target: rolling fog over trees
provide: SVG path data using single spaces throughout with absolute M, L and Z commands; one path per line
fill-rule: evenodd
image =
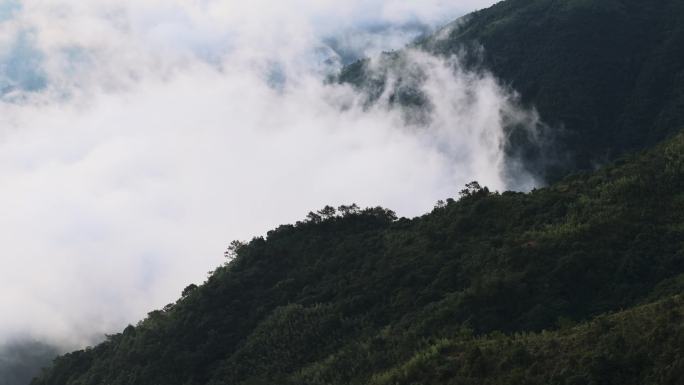
M 312 1 L 240 3 L 236 1 L 26 1 L 0 2 L 0 189 L 3 199 L 0 311 L 11 316 L 0 318 L 0 380 L 21 383 L 57 353 L 64 353 L 32 385 L 369 384 L 678 384 L 684 372 L 684 301 L 683 137 L 684 7 L 679 0 L 645 3 L 634 0 L 506 0 L 491 6 L 489 2 Z
M 88 345 L 174 299 L 187 283 L 204 281 L 208 269 L 220 263 L 228 239 L 247 239 L 325 203 L 356 201 L 363 205 L 391 205 L 405 215 L 417 215 L 473 175 L 495 187 L 504 188 L 500 173 L 502 158 L 496 147 L 502 139 L 498 117 L 515 107 L 515 97 L 490 77 L 451 72 L 452 64 L 439 59 L 415 56 L 415 66 L 432 66 L 430 91 L 435 99 L 446 99 L 445 93 L 474 95 L 469 112 L 452 104 L 436 114 L 440 121 L 419 131 L 405 123 L 399 109 L 386 106 L 366 109 L 362 93 L 325 80 L 356 57 L 376 56 L 383 50 L 400 49 L 411 40 L 489 2 L 476 1 L 447 4 L 438 1 L 412 5 L 391 1 L 344 3 L 300 1 L 289 5 L 266 1 L 245 5 L 231 1 L 189 2 L 45 1 L 2 1 L 0 8 L 0 97 L 3 216 L 0 220 L 4 249 L 0 277 L 5 293 L 0 300 L 0 312 L 13 316 L 0 318 L 0 347 L 19 335 L 68 349 Z M 449 89 L 434 86 L 449 83 Z

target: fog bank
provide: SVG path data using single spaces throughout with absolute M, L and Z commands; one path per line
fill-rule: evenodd
M 517 108 L 516 96 L 486 72 L 470 73 L 459 67 L 458 58 L 442 59 L 411 51 L 407 58 L 427 75 L 420 87 L 432 105 L 429 122 L 421 127 L 406 123 L 402 113 L 385 99 L 368 108 L 364 96 L 348 86 L 324 81 L 353 57 L 401 47 L 417 35 L 491 1 L 439 2 L 300 0 L 286 3 L 261 0 L 246 3 L 234 1 L 50 1 L 1 2 L 0 15 L 0 188 L 1 203 L 0 312 L 12 316 L 0 318 L 0 342 L 18 335 L 79 347 L 141 318 L 149 311 L 174 300 L 187 283 L 204 281 L 207 272 L 223 262 L 224 247 L 233 239 L 247 240 L 280 224 L 301 220 L 308 211 L 325 206 L 355 202 L 362 206 L 384 205 L 407 217 L 429 211 L 437 200 L 455 196 L 462 185 L 474 179 L 496 191 L 506 189 L 503 123 L 536 124 L 536 114 Z M 523 172 L 515 178 L 519 186 L 531 186 L 535 182 Z

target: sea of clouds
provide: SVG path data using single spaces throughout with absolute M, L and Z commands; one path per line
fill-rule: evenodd
M 454 58 L 446 60 L 411 50 L 406 57 L 428 75 L 420 88 L 431 102 L 431 119 L 423 128 L 406 123 L 401 112 L 383 99 L 369 108 L 362 93 L 325 79 L 356 58 L 402 47 L 411 40 L 474 9 L 490 6 L 493 0 L 290 0 L 91 0 L 0 0 L 0 283 L 0 344 L 10 339 L 31 338 L 71 347 L 83 346 L 142 318 L 147 312 L 174 300 L 188 283 L 204 281 L 207 272 L 223 262 L 224 247 L 233 239 L 247 240 L 280 224 L 302 219 L 308 211 L 330 204 L 383 205 L 407 217 L 429 212 L 437 200 L 455 196 L 462 185 L 474 179 L 495 190 L 506 189 L 503 121 L 512 119 L 534 125 L 536 114 L 516 108 L 516 96 L 486 72 L 469 73 Z M 531 187 L 535 181 L 521 172 L 516 187 Z

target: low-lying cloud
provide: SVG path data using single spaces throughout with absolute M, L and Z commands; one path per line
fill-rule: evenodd
M 323 81 L 344 60 L 341 55 L 364 54 L 399 42 L 383 43 L 388 25 L 432 27 L 492 1 L 449 4 L 436 0 L 410 5 L 404 1 L 257 1 L 246 3 L 234 1 L 86 1 L 52 0 L 0 6 L 0 195 L 2 208 L 0 242 L 4 246 L 0 262 L 0 341 L 25 336 L 71 346 L 85 345 L 104 332 L 112 332 L 175 299 L 185 284 L 203 281 L 207 272 L 222 262 L 222 252 L 230 240 L 251 238 L 279 224 L 300 220 L 307 211 L 331 204 L 384 205 L 407 217 L 428 211 L 438 199 L 454 196 L 463 184 L 474 179 L 497 190 L 508 188 L 504 174 L 504 120 L 535 123 L 535 114 L 516 107 L 516 97 L 487 73 L 470 73 L 459 67 L 457 58 L 446 60 L 411 51 L 406 57 L 428 75 L 420 87 L 432 104 L 430 119 L 423 127 L 407 124 L 401 111 L 382 99 L 369 108 L 364 95 L 347 86 Z M 521 173 L 518 186 L 531 185 L 533 181 Z M 380 25 L 381 38 L 375 42 L 371 27 Z M 344 50 L 325 44 L 333 40 L 347 44 Z

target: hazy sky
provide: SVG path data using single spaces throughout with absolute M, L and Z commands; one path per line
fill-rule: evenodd
M 501 116 L 516 116 L 522 121 L 535 120 L 534 113 L 516 110 L 513 96 L 488 75 L 466 73 L 459 68 L 457 59 L 444 61 L 416 52 L 409 59 L 429 74 L 424 90 L 434 105 L 431 122 L 427 127 L 406 126 L 399 112 L 382 103 L 369 110 L 361 107 L 362 96 L 345 86 L 324 84 L 321 79 L 351 57 L 399 48 L 426 28 L 435 28 L 471 10 L 491 5 L 493 0 L 288 0 L 97 0 L 0 0 L 0 291 L 0 342 L 15 335 L 28 335 L 57 342 L 87 343 L 93 335 L 114 331 L 175 299 L 186 284 L 203 282 L 207 272 L 223 262 L 222 252 L 232 239 L 247 240 L 282 223 L 293 222 L 326 204 L 384 205 L 407 217 L 428 212 L 437 200 L 455 196 L 463 184 L 475 179 L 496 189 L 503 189 Z

